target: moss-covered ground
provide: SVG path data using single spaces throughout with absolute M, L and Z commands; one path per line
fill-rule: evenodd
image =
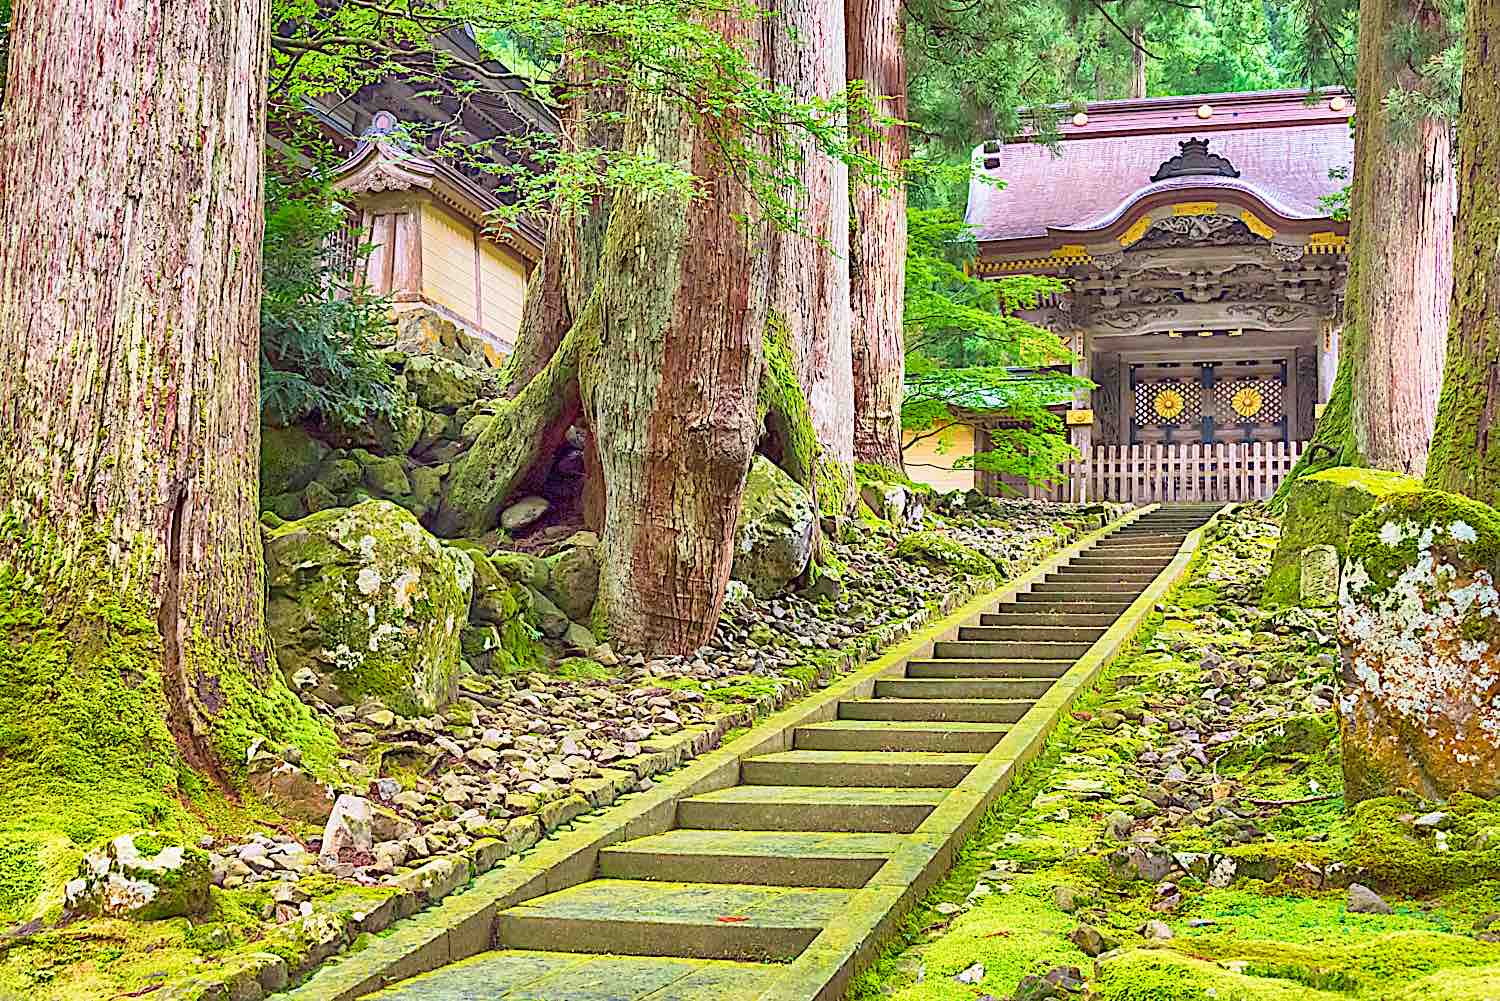
M 900 939 L 850 990 L 851 1001 L 946 1001 L 1052 996 L 1017 992 L 1024 979 L 1061 967 L 1078 967 L 1093 1001 L 1367 1001 L 1500 998 L 1500 946 L 1486 930 L 1500 926 L 1500 807 L 1469 798 L 1438 805 L 1383 798 L 1347 812 L 1342 795 L 1331 685 L 1334 653 L 1330 619 L 1295 610 L 1274 613 L 1255 604 L 1278 538 L 1275 523 L 1241 516 L 1216 535 L 1131 649 L 1111 666 L 1096 692 L 1076 706 L 1036 764 L 997 804 L 947 877 L 907 920 Z M 1392 913 L 1353 913 L 1348 908 L 1350 882 L 1366 883 L 1383 895 Z M 1089 955 L 1069 938 L 1083 924 L 1103 934 L 1103 956 Z M 1130 864 L 1131 853 L 1162 863 L 1159 871 Z M 1442 835 L 1418 816 L 1440 809 Z

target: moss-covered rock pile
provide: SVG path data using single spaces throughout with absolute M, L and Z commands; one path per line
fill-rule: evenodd
M 855 987 L 854 998 L 930 1001 L 975 997 L 1009 998 L 1087 997 L 1096 1001 L 1371 1001 L 1494 997 L 1500 965 L 1500 806 L 1465 795 L 1440 803 L 1388 796 L 1345 808 L 1339 763 L 1334 611 L 1273 610 L 1256 604 L 1279 536 L 1275 523 L 1242 516 L 1210 543 L 1131 652 L 1110 667 L 1098 692 L 1076 707 L 1039 763 L 1003 800 L 965 850 L 956 869 L 907 923 L 905 948 L 891 952 Z

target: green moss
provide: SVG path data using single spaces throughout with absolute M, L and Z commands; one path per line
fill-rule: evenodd
M 779 453 L 772 458 L 794 481 L 815 493 L 820 514 L 841 518 L 851 507 L 852 472 L 828 455 L 813 426 L 808 402 L 795 370 L 785 317 L 773 313 L 768 319 L 764 339 L 764 366 L 759 399 L 760 419 L 769 431 Z
M 1439 853 L 1428 838 L 1418 835 L 1404 817 L 1410 817 L 1413 809 L 1406 801 L 1391 796 L 1362 801 L 1354 810 L 1354 836 L 1349 861 L 1359 871 L 1365 871 L 1377 886 L 1412 895 L 1421 895 L 1447 890 L 1477 881 L 1500 879 L 1500 843 L 1474 850 L 1467 847 L 1473 838 L 1486 829 L 1500 827 L 1500 803 L 1491 803 L 1466 794 L 1457 794 L 1445 806 L 1451 850 Z
M 905 559 L 948 566 L 967 574 L 975 576 L 996 576 L 999 572 L 993 561 L 976 549 L 937 532 L 914 532 L 903 537 L 897 546 L 896 553 Z
M 1338 1001 L 1341 995 L 1309 989 L 1298 983 L 1235 973 L 1206 961 L 1161 950 L 1136 949 L 1116 958 L 1102 967 L 1096 986 L 1098 1001 Z
M 318 466 L 328 451 L 327 447 L 309 436 L 299 428 L 263 427 L 261 434 L 260 465 L 260 492 L 263 497 L 295 493 L 305 488 L 315 477 Z
M 1351 526 L 1357 519 L 1389 497 L 1421 490 L 1421 481 L 1397 473 L 1358 467 L 1335 467 L 1303 477 L 1288 491 L 1282 533 L 1262 595 L 1264 601 L 1272 605 L 1295 604 L 1299 599 L 1302 551 L 1313 545 L 1333 545 L 1341 558 L 1346 557 Z
M 570 657 L 563 660 L 552 669 L 552 673 L 563 678 L 578 680 L 605 680 L 615 676 L 616 672 L 594 660 L 581 657 Z

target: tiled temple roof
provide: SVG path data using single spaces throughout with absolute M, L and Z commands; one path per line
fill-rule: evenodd
M 1341 92 L 1324 92 L 1310 105 L 1303 90 L 1095 103 L 1086 107 L 1082 124 L 1064 120 L 1055 149 L 1029 140 L 985 144 L 974 153 L 983 176 L 1005 182 L 1002 189 L 977 179 L 971 183 L 968 219 L 981 243 L 1046 237 L 1049 230 L 1094 230 L 1110 225 L 1143 199 L 1163 191 L 1213 189 L 1250 195 L 1286 219 L 1317 220 L 1328 216 L 1319 199 L 1340 189 L 1345 182 L 1330 176 L 1330 171 L 1351 167 L 1354 146 L 1348 124 L 1353 102 Z M 1194 138 L 1207 140 L 1209 152 L 1228 159 L 1240 176 L 1192 175 L 1151 182 L 1161 165 L 1179 154 L 1182 141 Z M 1212 112 L 1205 118 L 1197 113 L 1205 104 Z

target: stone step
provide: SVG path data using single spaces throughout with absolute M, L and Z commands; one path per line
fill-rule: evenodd
M 1006 611 L 1002 612 L 983 613 L 980 618 L 981 624 L 987 626 L 1037 625 L 1049 628 L 1055 626 L 1098 626 L 1107 627 L 1117 621 L 1119 613 L 1113 612 L 1090 613 L 1078 612 L 1058 612 L 1052 613 L 1023 611 Z
M 1158 574 L 1154 572 L 1124 569 L 1105 569 L 1073 568 L 1069 567 L 1048 573 L 1045 577 L 1046 582 L 1129 583 L 1145 585 L 1150 583 Z
M 687 798 L 678 803 L 677 824 L 683 828 L 724 830 L 904 833 L 912 833 L 947 794 L 946 789 L 915 789 L 747 786 L 741 785 Z
M 1032 587 L 1032 593 L 1056 593 L 1077 591 L 1094 592 L 1108 592 L 1136 594 L 1145 589 L 1145 583 L 1133 581 L 1087 581 L 1053 580 L 1049 579 Z
M 1176 553 L 1180 548 L 1183 539 L 1173 536 L 1148 536 L 1150 537 L 1120 538 L 1114 537 L 1100 541 L 1089 552 L 1096 555 L 1115 555 L 1121 552 L 1137 552 L 1152 556 Z
M 1092 614 L 1109 614 L 1118 618 L 1133 602 L 1133 598 L 1115 595 L 1103 600 L 1076 600 L 1044 594 L 1021 593 L 1015 602 L 997 606 L 1001 614 L 1011 611 L 1021 614 L 1083 613 Z
M 852 891 L 840 889 L 775 887 L 604 879 L 595 879 L 560 891 L 540 896 L 496 915 L 496 939 L 505 948 L 638 956 L 668 956 L 681 958 L 786 961 L 798 955 L 848 902 Z
M 941 641 L 934 644 L 933 655 L 939 659 L 1004 660 L 1009 659 L 1038 659 L 1045 660 L 1076 659 L 1084 655 L 1092 644 L 1092 640 L 1072 642 L 959 640 L 955 641 Z M 965 627 L 959 631 L 961 636 L 970 628 L 983 629 L 987 627 Z
M 794 750 L 753 757 L 741 762 L 741 782 L 748 785 L 793 786 L 797 785 L 855 787 L 871 786 L 906 788 L 952 788 L 981 760 L 983 755 L 968 753 L 855 751 Z
M 928 659 L 910 661 L 907 665 L 907 676 L 914 679 L 929 678 L 1053 678 L 1062 677 L 1075 661 L 1067 659 L 1040 660 L 1028 659 L 1000 660 Z
M 1070 583 L 1047 582 L 1035 586 L 1030 593 L 1047 598 L 1072 601 L 1135 599 L 1145 588 L 1135 583 L 1117 584 L 1086 582 Z
M 1091 572 L 1105 572 L 1118 569 L 1129 571 L 1145 570 L 1158 573 L 1171 563 L 1171 559 L 1140 559 L 1125 557 L 1080 557 L 1067 564 L 1066 568 L 1084 570 Z
M 500 950 L 483 954 L 400 983 L 371 996 L 371 1001 L 491 1001 L 682 1001 L 752 1001 L 767 987 L 770 980 L 783 968 L 778 965 L 731 961 L 518 950 Z
M 1101 626 L 1080 626 L 1036 622 L 1024 624 L 989 624 L 961 627 L 959 631 L 960 641 L 994 641 L 1091 643 L 1099 638 L 1106 630 Z
M 877 698 L 948 699 L 1038 699 L 1056 682 L 1053 678 L 907 678 L 878 681 L 875 694 Z
M 599 875 L 603 878 L 837 888 L 862 888 L 904 841 L 904 835 L 885 833 L 847 833 L 678 829 L 604 848 L 599 854 Z
M 794 734 L 794 745 L 797 749 L 822 750 L 921 751 L 983 754 L 992 749 L 1012 727 L 1005 724 L 975 723 L 939 723 L 839 720 L 799 727 Z
M 1028 700 L 867 699 L 842 701 L 839 706 L 840 719 L 902 721 L 1002 723 L 1017 723 L 1035 702 Z

